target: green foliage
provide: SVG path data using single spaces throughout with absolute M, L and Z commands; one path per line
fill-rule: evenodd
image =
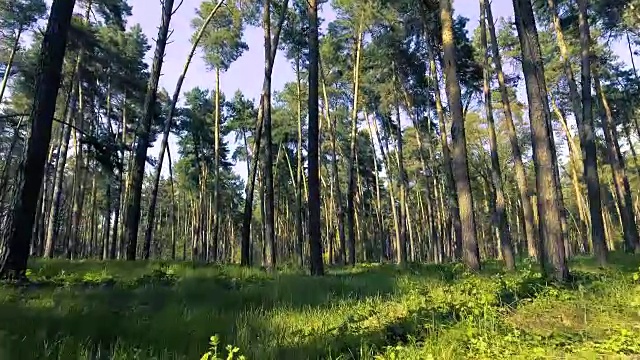
M 219 336 L 215 335 L 210 337 L 209 344 L 209 348 L 207 352 L 201 357 L 201 360 L 245 360 L 246 358 L 242 355 L 236 355 L 239 353 L 240 349 L 231 345 L 226 345 L 225 349 L 227 353 L 227 358 L 218 357 L 218 347 L 220 344 Z
M 31 265 L 29 275 L 32 282 L 25 287 L 3 286 L 0 290 L 0 353 L 3 358 L 88 359 L 98 353 L 104 357 L 118 359 L 242 359 L 241 353 L 248 359 L 405 359 L 585 358 L 640 355 L 640 283 L 632 278 L 639 273 L 637 256 L 611 254 L 618 267 L 599 269 L 592 259 L 580 258 L 575 261 L 572 282 L 561 286 L 547 284 L 531 263 L 519 263 L 517 273 L 504 273 L 498 270 L 500 264 L 487 263 L 482 274 L 471 274 L 459 265 L 414 265 L 401 269 L 389 265 L 365 264 L 352 268 L 334 269 L 325 278 L 311 278 L 291 269 L 269 274 L 259 270 L 228 266 L 202 266 L 191 263 L 151 262 L 147 263 L 81 261 L 38 261 Z

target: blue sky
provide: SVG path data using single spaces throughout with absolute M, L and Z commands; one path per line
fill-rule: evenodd
M 249 98 L 258 99 L 261 90 L 263 78 L 263 31 L 258 28 L 248 28 L 245 32 L 245 40 L 249 48 L 221 77 L 221 89 L 229 99 L 238 89 Z M 188 53 L 191 47 L 190 38 L 194 31 L 191 27 L 191 21 L 195 15 L 195 10 L 200 4 L 202 0 L 184 0 L 184 4 L 173 17 L 171 24 L 174 31 L 171 40 L 167 48 L 160 86 L 165 88 L 172 94 Z M 156 38 L 161 11 L 160 0 L 130 0 L 129 2 L 133 8 L 133 14 L 129 21 L 129 25 L 139 23 L 150 40 Z M 214 88 L 215 74 L 207 70 L 199 52 L 192 63 L 182 89 L 182 93 L 194 87 Z M 293 69 L 286 59 L 280 52 L 276 60 L 272 85 L 274 91 L 281 90 L 284 84 L 295 79 Z M 478 0 L 454 0 L 454 9 L 457 14 L 469 18 L 468 29 L 472 30 L 478 25 L 479 5 Z M 512 0 L 492 0 L 492 7 L 495 18 L 513 16 Z M 625 45 L 615 44 L 614 49 L 620 58 L 629 64 L 630 57 Z M 325 4 L 321 16 L 328 21 L 334 19 L 335 15 L 331 10 L 329 5 Z M 234 168 L 242 177 L 246 179 L 246 164 L 237 164 Z M 177 154 L 177 148 L 174 142 L 170 141 L 171 150 L 174 160 Z M 155 147 L 149 150 L 151 155 L 157 156 L 159 150 Z M 163 168 L 164 173 L 169 171 L 165 160 Z M 148 56 L 152 56 L 153 46 Z
M 235 91 L 239 89 L 248 97 L 258 99 L 261 90 L 263 75 L 263 33 L 261 29 L 249 28 L 245 33 L 245 40 L 249 46 L 249 50 L 242 55 L 221 78 L 222 90 L 227 96 L 232 96 Z M 191 27 L 190 23 L 201 0 L 185 0 L 183 5 L 176 14 L 171 23 L 174 30 L 172 43 L 168 46 L 160 84 L 172 93 L 185 61 L 186 56 L 190 49 L 190 37 L 194 31 Z M 129 20 L 130 25 L 139 23 L 150 40 L 156 37 L 160 16 L 160 0 L 130 0 L 133 10 L 133 15 Z M 201 56 L 197 56 L 190 69 L 182 89 L 187 90 L 197 86 L 205 88 L 212 88 L 215 80 L 214 74 L 208 71 L 203 62 Z M 294 74 L 290 65 L 280 53 L 275 63 L 273 85 L 274 91 L 280 90 L 285 83 L 294 80 Z M 456 0 L 454 6 L 457 13 L 471 19 L 469 26 L 475 27 L 478 20 L 479 6 L 477 0 Z M 493 0 L 494 17 L 512 16 L 512 9 L 511 0 Z M 325 20 L 330 20 L 335 17 L 328 4 L 326 4 L 321 15 Z

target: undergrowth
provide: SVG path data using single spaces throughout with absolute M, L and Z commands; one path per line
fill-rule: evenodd
M 201 266 L 188 263 L 150 263 L 79 261 L 37 261 L 31 264 L 26 286 L 0 286 L 0 359 L 218 359 L 457 359 L 630 358 L 640 356 L 640 273 L 638 257 L 614 254 L 609 268 L 599 269 L 591 259 L 583 258 L 573 260 L 571 282 L 561 285 L 548 284 L 531 262 L 522 262 L 515 273 L 503 273 L 499 264 L 489 263 L 481 274 L 470 274 L 459 265 L 412 265 L 402 269 L 389 265 L 365 264 L 352 268 L 334 269 L 324 278 L 311 278 L 291 268 L 274 274 L 232 266 Z

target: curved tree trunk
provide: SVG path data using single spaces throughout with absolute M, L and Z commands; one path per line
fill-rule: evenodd
M 145 241 L 143 255 L 144 259 L 148 259 L 150 246 L 153 233 L 155 214 L 159 184 L 164 156 L 168 143 L 168 138 L 170 134 L 174 114 L 180 94 L 183 83 L 198 45 L 203 35 L 206 28 L 209 24 L 220 7 L 224 4 L 224 0 L 220 0 L 207 17 L 196 34 L 192 43 L 192 47 L 185 62 L 182 73 L 178 79 L 169 110 L 164 126 L 162 140 L 160 146 L 158 162 L 153 177 L 153 186 L 150 199 L 145 237 Z

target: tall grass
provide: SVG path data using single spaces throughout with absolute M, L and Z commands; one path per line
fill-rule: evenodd
M 390 265 L 362 265 L 347 269 L 335 269 L 325 278 L 313 278 L 291 269 L 272 274 L 233 266 L 195 266 L 189 263 L 68 261 L 37 261 L 31 264 L 29 275 L 32 282 L 23 287 L 0 286 L 0 359 L 198 359 L 209 350 L 210 337 L 216 334 L 222 354 L 227 343 L 235 347 L 248 359 L 422 359 L 575 357 L 579 358 L 622 357 L 640 354 L 640 284 L 634 278 L 640 258 L 615 254 L 611 268 L 600 269 L 589 259 L 576 259 L 572 265 L 575 279 L 562 287 L 546 284 L 531 264 L 521 263 L 517 272 L 505 275 L 497 264 L 486 264 L 483 274 L 468 274 L 459 265 L 417 266 L 400 269 Z

